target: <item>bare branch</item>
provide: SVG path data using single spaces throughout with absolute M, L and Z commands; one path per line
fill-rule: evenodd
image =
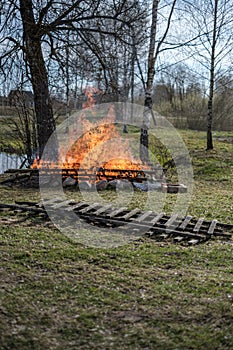
M 165 31 L 157 46 L 154 58 L 155 62 L 157 58 L 160 51 L 160 48 L 167 36 L 171 23 L 172 16 L 175 8 L 176 2 L 176 0 L 174 0 L 172 4 L 172 6 L 168 17 L 167 24 Z
M 41 9 L 39 16 L 38 24 L 41 25 L 44 18 L 47 14 L 54 1 L 55 0 L 50 0 L 46 5 L 46 6 Z

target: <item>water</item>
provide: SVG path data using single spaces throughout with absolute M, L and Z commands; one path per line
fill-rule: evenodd
M 25 156 L 21 156 L 14 154 L 8 154 L 4 152 L 1 152 L 0 155 L 0 174 L 4 173 L 6 170 L 11 169 L 19 169 L 23 162 L 25 158 Z M 25 164 L 24 167 L 22 168 L 25 168 Z

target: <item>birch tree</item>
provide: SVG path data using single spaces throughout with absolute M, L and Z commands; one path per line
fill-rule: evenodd
M 207 150 L 213 149 L 212 125 L 214 117 L 215 119 L 213 104 L 215 88 L 215 84 L 220 75 L 225 74 L 232 69 L 232 60 L 231 56 L 233 48 L 232 35 L 232 28 L 233 18 L 232 14 L 233 10 L 233 0 L 200 0 L 195 2 L 186 1 L 186 11 L 190 13 L 189 20 L 191 26 L 190 30 L 194 31 L 199 34 L 197 40 L 197 44 L 194 55 L 197 64 L 203 68 L 208 74 L 207 80 L 209 93 L 208 94 L 207 131 Z
M 163 35 L 158 40 L 157 36 L 158 16 L 159 6 L 160 0 L 153 0 L 152 8 L 151 21 L 150 33 L 149 46 L 147 68 L 147 75 L 146 80 L 144 83 L 145 94 L 143 120 L 141 128 L 140 141 L 140 157 L 143 163 L 149 163 L 148 144 L 151 115 L 155 121 L 152 108 L 152 91 L 155 74 L 155 67 L 156 61 L 161 51 L 161 47 L 163 44 L 168 34 L 170 28 L 172 17 L 176 4 L 176 0 L 173 0 L 170 6 L 170 10 L 168 15 L 167 22 Z

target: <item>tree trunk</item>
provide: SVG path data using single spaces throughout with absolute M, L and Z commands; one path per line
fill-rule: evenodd
M 217 29 L 217 25 L 218 5 L 218 0 L 215 0 L 214 15 L 214 20 L 213 35 L 212 39 L 211 56 L 210 78 L 209 98 L 208 103 L 208 107 L 207 128 L 207 150 L 209 150 L 213 149 L 212 127 L 213 111 L 213 100 L 214 90 L 215 70 L 215 51 L 216 47 Z
M 39 151 L 39 157 L 41 158 L 45 145 L 52 134 L 54 138 L 53 147 L 47 156 L 50 161 L 57 157 L 57 143 L 55 134 L 53 134 L 55 130 L 55 121 L 53 116 L 52 105 L 49 93 L 48 80 L 47 72 L 41 46 L 41 36 L 40 29 L 36 23 L 33 12 L 32 1 L 30 0 L 20 0 L 20 11 L 23 24 L 24 44 L 25 45 L 24 49 L 31 76 L 31 80 L 33 89 L 36 119 Z
M 159 0 L 154 0 L 152 10 L 152 22 L 151 27 L 150 40 L 148 60 L 148 67 L 146 87 L 144 105 L 143 120 L 141 128 L 140 143 L 140 158 L 143 163 L 149 163 L 148 143 L 149 145 L 149 133 L 150 121 L 152 113 L 152 91 L 153 83 L 155 72 L 155 41 L 157 28 L 157 24 L 158 8 Z
M 68 135 L 69 131 L 70 113 L 70 82 L 69 63 L 69 44 L 70 46 L 69 32 L 68 31 L 67 36 L 66 52 L 66 65 L 65 69 L 66 81 L 66 129 L 65 131 Z
M 208 110 L 207 127 L 207 150 L 209 150 L 213 149 L 213 145 L 212 130 L 212 116 L 213 102 L 212 97 L 209 97 L 208 106 Z
M 151 94 L 147 92 L 144 103 L 143 119 L 143 123 L 141 128 L 140 141 L 140 158 L 143 163 L 148 163 L 149 161 L 149 153 L 148 149 L 149 143 L 149 134 L 150 120 L 152 112 L 152 101 Z
M 30 119 L 29 112 L 27 109 L 27 108 L 24 103 L 22 111 L 24 120 L 25 128 L 25 133 L 26 153 L 29 165 L 30 164 L 32 163 L 32 156 L 33 152 L 32 147 L 32 136 L 30 128 L 30 124 L 29 119 Z

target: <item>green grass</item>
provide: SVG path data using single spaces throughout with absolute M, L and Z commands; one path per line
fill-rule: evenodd
M 19 122 L 17 116 L 11 117 L 13 116 L 8 116 L 10 117 L 0 117 L 0 151 L 3 152 L 11 153 L 22 154 L 22 150 L 24 149 L 22 142 L 19 139 L 14 122 L 15 121 Z
M 30 217 L 24 214 L 2 212 L 0 218 L 1 222 L 0 245 L 1 252 L 0 273 L 1 282 L 0 295 L 0 349 L 38 350 L 42 349 L 63 350 L 69 349 L 96 350 L 114 349 L 203 350 L 229 350 L 233 348 L 233 289 L 232 240 L 226 241 L 215 239 L 201 245 L 188 247 L 167 242 L 157 242 L 143 237 L 139 240 L 127 245 L 112 249 L 97 249 L 83 246 L 72 241 L 42 219 Z M 224 222 L 232 223 L 233 209 L 233 193 L 232 178 L 233 172 L 232 143 L 215 140 L 215 149 L 210 152 L 205 152 L 205 134 L 191 131 L 180 131 L 191 154 L 194 169 L 195 187 L 188 213 L 197 217 L 204 216 L 209 219 L 216 218 Z M 1 201 L 11 203 L 17 200 L 40 201 L 40 193 L 36 190 L 0 186 Z M 143 207 L 147 194 L 138 192 L 134 196 L 134 206 Z M 167 195 L 164 210 L 171 211 L 177 195 Z M 108 201 L 116 195 L 110 191 L 106 191 L 101 194 Z M 77 199 L 81 197 L 74 191 L 68 191 L 66 195 Z M 216 138 L 229 136 L 221 132 Z

